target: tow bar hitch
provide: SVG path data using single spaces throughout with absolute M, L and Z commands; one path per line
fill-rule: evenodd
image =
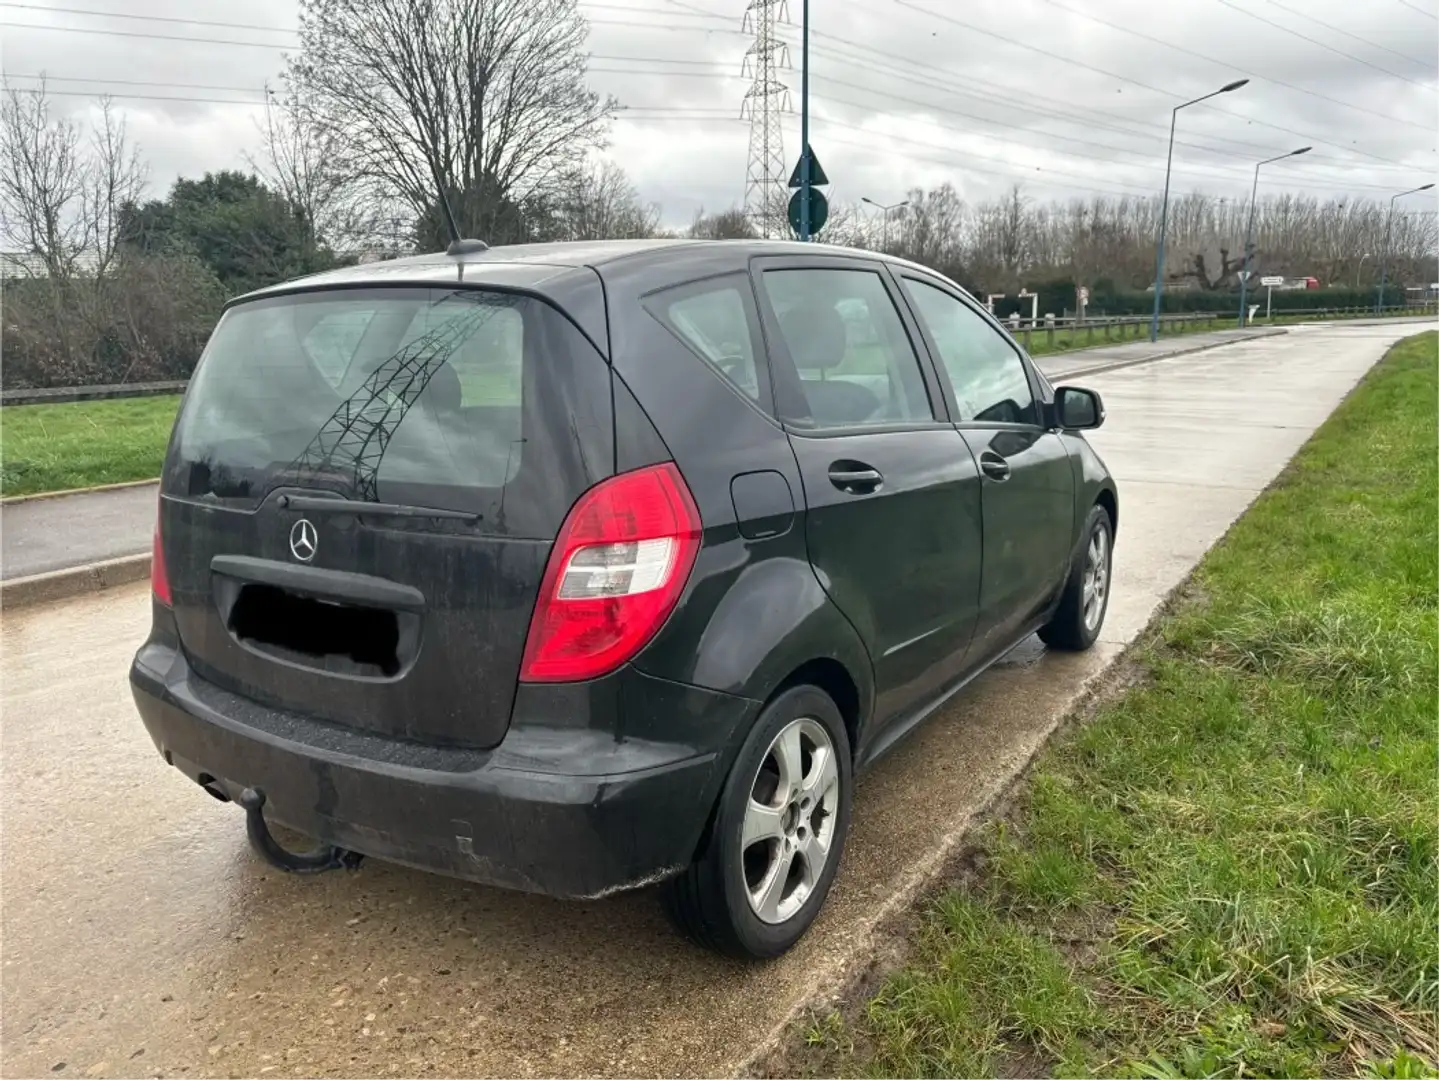
M 241 792 L 238 802 L 245 812 L 248 838 L 252 847 L 266 862 L 283 871 L 295 873 L 315 873 L 335 869 L 357 869 L 363 858 L 361 854 L 331 845 L 323 845 L 309 852 L 291 852 L 280 845 L 269 830 L 263 814 L 266 798 L 262 789 L 246 788 Z

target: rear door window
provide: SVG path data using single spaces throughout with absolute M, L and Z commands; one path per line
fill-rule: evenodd
M 860 427 L 933 422 L 934 414 L 917 356 L 881 274 L 870 270 L 816 268 L 766 270 L 760 275 L 798 381 L 801 400 L 787 403 L 783 419 L 791 423 L 818 428 Z
M 281 485 L 329 490 L 354 498 L 455 509 L 484 514 L 488 531 L 549 537 L 578 493 L 613 469 L 608 364 L 565 317 L 538 298 L 470 289 L 401 288 L 336 291 L 275 297 L 228 310 L 213 334 L 190 386 L 179 424 L 174 461 L 184 494 L 253 503 Z

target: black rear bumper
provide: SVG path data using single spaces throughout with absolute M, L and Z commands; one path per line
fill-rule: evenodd
M 594 705 L 595 688 L 523 687 L 505 741 L 490 750 L 451 749 L 408 743 L 266 708 L 199 677 L 176 647 L 153 639 L 137 653 L 130 679 L 142 720 L 165 760 L 213 792 L 235 800 L 246 786 L 265 790 L 267 817 L 329 844 L 377 858 L 487 884 L 572 898 L 590 898 L 660 880 L 690 862 L 727 769 L 730 751 L 760 708 L 752 701 L 623 671 Z M 675 742 L 625 734 L 661 729 L 668 715 Z

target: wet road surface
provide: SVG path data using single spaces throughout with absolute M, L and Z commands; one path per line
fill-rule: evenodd
M 887 906 L 903 902 L 1148 616 L 1386 347 L 1410 327 L 1335 328 L 1302 332 L 1095 376 L 1110 418 L 1093 439 L 1120 479 L 1121 501 L 1114 593 L 1104 639 L 1085 656 L 1048 654 L 1032 639 L 956 699 L 860 781 L 845 863 L 823 915 L 795 952 L 770 965 L 748 967 L 709 956 L 672 935 L 647 892 L 581 905 L 500 892 L 369 861 L 358 871 L 303 879 L 279 875 L 250 857 L 239 810 L 221 805 L 161 762 L 133 712 L 124 673 L 149 620 L 145 585 L 13 613 L 4 619 L 0 781 L 3 960 L 0 974 L 0 1069 L 6 1076 L 723 1074 L 735 1070 L 795 1008 L 865 956 L 871 930 Z

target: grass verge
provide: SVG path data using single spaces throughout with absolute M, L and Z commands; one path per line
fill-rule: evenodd
M 797 1067 L 822 1075 L 1420 1076 L 1439 1066 L 1439 780 L 1436 774 L 1436 553 L 1439 549 L 1436 400 L 1439 390 L 1439 335 L 1428 332 L 1396 346 L 1197 570 L 1188 594 L 1136 650 L 1139 683 L 1044 752 L 1013 812 L 983 830 L 968 873 L 922 917 L 907 962 L 870 1001 L 814 1021 Z
M 13 496 L 158 477 L 179 400 L 178 395 L 85 402 L 16 406 L 0 409 L 0 493 Z

